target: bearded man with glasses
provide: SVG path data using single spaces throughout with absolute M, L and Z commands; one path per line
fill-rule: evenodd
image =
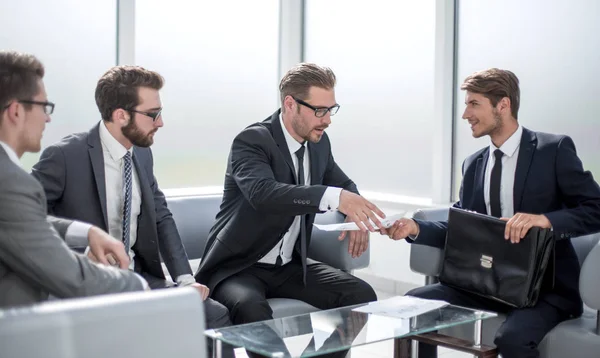
M 238 134 L 233 141 L 226 169 L 223 202 L 210 233 L 204 254 L 196 277 L 197 281 L 208 285 L 214 298 L 229 307 L 234 325 L 271 319 L 273 313 L 266 299 L 281 297 L 298 299 L 322 310 L 368 302 L 377 300 L 375 292 L 367 283 L 347 273 L 321 263 L 308 264 L 307 255 L 315 214 L 328 211 L 339 211 L 347 215 L 347 220 L 356 223 L 363 231 L 343 232 L 338 239 L 349 238 L 349 255 L 356 258 L 365 252 L 369 244 L 369 232 L 381 225 L 377 216 L 385 217 L 381 210 L 358 194 L 357 186 L 342 170 L 334 160 L 329 139 L 325 131 L 331 123 L 331 117 L 339 110 L 334 91 L 336 78 L 331 69 L 314 64 L 302 63 L 288 71 L 280 83 L 281 107 L 265 120 L 251 125 Z
M 141 273 L 152 289 L 179 286 L 194 286 L 205 300 L 206 327 L 215 328 L 229 325 L 229 311 L 222 305 L 208 297 L 209 291 L 206 286 L 196 283 L 181 239 L 163 193 L 159 188 L 153 172 L 153 157 L 150 147 L 154 141 L 154 135 L 163 125 L 161 100 L 159 93 L 164 81 L 158 73 L 136 66 L 116 66 L 107 71 L 99 80 L 96 88 L 95 97 L 102 120 L 88 132 L 73 134 L 44 150 L 39 161 L 33 168 L 32 173 L 42 184 L 46 193 L 49 213 L 90 223 L 102 228 L 121 241 L 130 257 L 129 269 Z M 174 282 L 168 281 L 163 273 L 160 256 L 162 257 Z M 72 248 L 86 250 L 87 242 L 67 242 Z

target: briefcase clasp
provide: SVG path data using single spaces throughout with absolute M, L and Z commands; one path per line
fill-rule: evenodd
M 480 260 L 482 268 L 483 267 L 489 269 L 492 267 L 493 263 L 493 257 L 485 255 L 482 255 Z

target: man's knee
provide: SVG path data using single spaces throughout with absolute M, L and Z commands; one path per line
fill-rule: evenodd
M 204 303 L 206 322 L 207 328 L 219 328 L 229 326 L 231 325 L 229 310 L 222 304 L 212 299 L 208 298 Z
M 273 311 L 266 300 L 240 300 L 233 304 L 230 310 L 231 318 L 234 325 L 254 322 L 271 319 Z
M 358 282 L 358 287 L 350 292 L 346 292 L 342 294 L 341 299 L 340 306 L 346 306 L 359 304 L 377 301 L 377 296 L 373 288 L 367 283 L 363 281 Z
M 500 354 L 504 357 L 540 357 L 537 349 L 538 343 L 531 340 L 529 336 L 523 332 L 516 329 L 501 329 L 495 337 L 494 343 L 497 347 Z

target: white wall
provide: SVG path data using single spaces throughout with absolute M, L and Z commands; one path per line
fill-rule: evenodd
M 10 49 L 35 54 L 45 66 L 46 72 L 44 80 L 49 100 L 56 104 L 51 123 L 47 123 L 42 142 L 44 147 L 57 141 L 70 133 L 88 130 L 101 119 L 95 103 L 94 94 L 97 81 L 104 72 L 116 63 L 116 1 L 55 0 L 51 1 L 29 0 L 9 1 L 0 1 L 0 49 Z M 37 162 L 40 154 L 26 154 L 23 158 L 24 167 L 28 170 Z
M 519 122 L 525 127 L 535 130 L 570 135 L 574 140 L 584 166 L 595 174 L 596 180 L 600 175 L 600 114 L 598 110 L 600 91 L 600 2 L 596 0 L 554 1 L 532 0 L 528 1 L 512 0 L 461 0 L 459 4 L 458 55 L 458 88 L 466 76 L 478 70 L 493 67 L 509 69 L 519 77 L 521 88 L 521 108 L 519 112 Z M 455 135 L 455 182 L 460 185 L 460 164 L 468 155 L 489 144 L 489 138 L 473 139 L 469 128 L 461 118 L 464 107 L 464 93 L 457 88 Z

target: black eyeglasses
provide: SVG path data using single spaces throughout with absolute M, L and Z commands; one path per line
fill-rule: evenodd
M 145 115 L 151 118 L 152 118 L 153 122 L 155 122 L 161 115 L 162 109 L 161 107 L 158 111 L 154 112 L 150 112 L 138 111 L 133 109 L 129 109 L 129 111 Z
M 17 102 L 25 104 L 30 104 L 43 106 L 44 113 L 48 115 L 52 114 L 54 110 L 55 106 L 55 104 L 51 102 L 46 101 L 46 102 L 37 101 L 29 100 L 18 100 Z M 5 110 L 7 108 L 11 105 L 9 104 L 4 107 Z
M 327 113 L 328 112 L 330 112 L 331 116 L 334 116 L 338 111 L 341 105 L 337 104 L 336 104 L 330 107 L 317 107 L 313 106 L 306 102 L 298 99 L 292 96 L 292 97 L 297 103 L 313 110 L 314 110 L 315 114 L 316 117 L 320 118 L 324 117 Z

